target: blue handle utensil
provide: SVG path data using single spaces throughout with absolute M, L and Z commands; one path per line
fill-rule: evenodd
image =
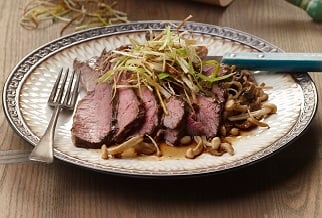
M 223 57 L 216 56 L 215 59 L 229 65 L 236 65 L 236 67 L 240 69 L 257 70 L 262 71 L 285 72 L 322 72 L 322 53 L 251 53 L 244 53 L 226 53 Z

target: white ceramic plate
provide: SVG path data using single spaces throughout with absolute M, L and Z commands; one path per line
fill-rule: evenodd
M 235 155 L 226 154 L 220 157 L 204 154 L 193 160 L 178 157 L 118 159 L 102 160 L 98 150 L 78 148 L 72 144 L 70 131 L 72 123 L 72 114 L 62 113 L 58 122 L 55 139 L 55 157 L 76 165 L 104 172 L 136 176 L 182 176 L 221 172 L 256 162 L 270 155 L 277 150 L 285 146 L 300 135 L 307 127 L 313 118 L 317 107 L 317 98 L 316 87 L 307 73 L 297 73 L 292 75 L 285 73 L 259 73 L 255 75 L 258 82 L 264 82 L 273 88 L 268 90 L 269 101 L 277 105 L 278 110 L 277 114 L 270 116 L 266 121 L 271 128 L 258 128 L 245 135 L 238 137 L 233 140 Z M 35 50 L 23 59 L 10 74 L 4 87 L 3 96 L 3 107 L 9 122 L 19 135 L 34 146 L 43 134 L 53 110 L 47 106 L 47 99 L 58 72 L 62 68 L 72 68 L 73 59 L 85 60 L 100 54 L 103 48 L 112 49 L 128 43 L 130 37 L 142 42 L 147 29 L 157 30 L 164 29 L 167 24 L 156 21 L 139 21 L 139 22 L 92 29 L 63 37 L 47 44 Z M 221 55 L 228 51 L 243 51 L 282 52 L 279 48 L 255 36 L 229 28 L 190 22 L 184 28 L 193 33 L 193 37 L 207 45 L 209 49 L 209 55 Z

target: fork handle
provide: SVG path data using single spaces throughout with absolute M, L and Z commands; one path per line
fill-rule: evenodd
M 50 121 L 46 130 L 44 134 L 41 138 L 39 142 L 34 148 L 29 156 L 29 159 L 35 161 L 43 162 L 48 163 L 52 163 L 54 160 L 53 150 L 55 129 L 58 117 L 59 114 L 61 110 L 61 106 L 57 105 L 54 110 Z

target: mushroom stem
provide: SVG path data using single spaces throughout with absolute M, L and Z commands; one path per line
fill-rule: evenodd
M 203 143 L 208 147 L 209 147 L 210 150 L 217 150 L 219 148 L 221 141 L 219 137 L 215 137 L 211 139 L 213 140 L 209 141 L 205 138 L 207 137 L 202 137 Z
M 135 153 L 138 154 L 151 155 L 157 152 L 157 156 L 161 156 L 161 153 L 159 149 L 152 143 L 140 142 L 142 143 L 137 144 L 134 149 Z
M 104 143 L 101 147 L 101 155 L 102 159 L 108 159 L 108 156 L 107 147 Z
M 126 150 L 130 148 L 134 148 L 143 141 L 143 136 L 135 136 L 133 137 L 121 144 L 115 147 L 109 148 L 107 150 L 108 154 L 112 155 L 113 156 L 119 155 L 123 153 Z
M 149 135 L 146 136 L 151 140 L 152 144 L 153 147 L 154 145 L 154 150 L 156 151 L 153 151 L 157 153 L 155 154 L 159 157 L 163 156 L 162 155 L 162 153 L 158 145 L 154 139 Z M 151 150 L 151 145 L 150 148 Z
M 230 143 L 226 142 L 222 143 L 221 143 L 220 147 L 225 150 L 228 154 L 233 155 L 234 155 L 234 149 Z
M 259 117 L 267 115 L 276 113 L 277 109 L 276 105 L 271 103 L 265 103 L 260 110 L 254 111 L 249 113 L 254 117 Z M 235 116 L 228 117 L 229 120 L 232 121 L 247 120 L 245 119 L 249 118 L 249 114 L 247 113 L 243 113 Z
M 199 155 L 203 152 L 204 147 L 202 138 L 199 136 L 195 136 L 194 139 L 197 143 L 197 144 L 194 148 L 190 148 L 186 151 L 186 155 L 185 156 L 190 159 L 192 159 Z

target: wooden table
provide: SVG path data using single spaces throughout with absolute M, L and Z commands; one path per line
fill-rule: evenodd
M 26 160 L 32 146 L 19 137 L 9 125 L 3 112 L 0 116 L 1 129 L 0 134 L 0 217 L 203 217 L 322 217 L 322 140 L 321 133 L 322 113 L 320 107 L 309 129 L 295 142 L 272 157 L 252 166 L 219 175 L 197 178 L 174 180 L 161 180 L 137 179 L 103 174 L 83 169 L 58 161 L 51 165 L 38 164 Z M 152 0 L 119 1 L 118 9 L 127 12 L 130 20 L 173 19 L 181 20 L 190 14 L 194 16 L 193 21 L 231 27 L 260 37 L 289 52 L 322 52 L 322 23 L 313 22 L 306 12 L 282 0 L 235 0 L 229 7 L 225 8 L 188 1 Z M 24 30 L 19 24 L 19 19 L 26 1 L 22 0 L 0 2 L 0 25 L 2 30 L 0 40 L 1 53 L 0 58 L 1 73 L 0 80 L 2 86 L 10 72 L 20 59 L 36 48 L 58 37 L 61 24 L 55 24 L 48 28 L 31 31 Z M 311 74 L 319 92 L 322 87 L 322 76 L 318 73 Z

